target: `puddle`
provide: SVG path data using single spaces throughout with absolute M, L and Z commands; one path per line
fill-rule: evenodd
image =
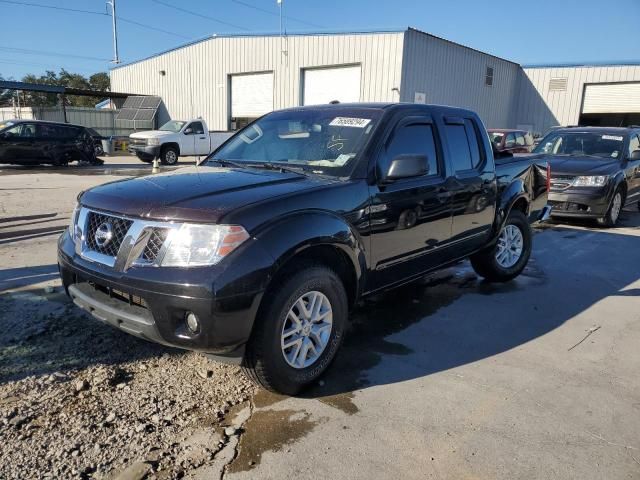
M 319 422 L 310 420 L 310 414 L 304 411 L 288 410 L 254 410 L 253 415 L 244 425 L 239 447 L 239 452 L 236 458 L 229 466 L 227 472 L 233 473 L 251 470 L 259 464 L 264 453 L 270 451 L 281 451 L 283 447 L 291 444 L 307 435 Z
M 332 395 L 324 397 L 318 399 L 321 403 L 340 410 L 348 415 L 352 415 L 358 412 L 359 410 L 357 406 L 353 400 L 354 396 L 354 392 L 347 392 L 347 393 Z
M 290 397 L 278 394 L 261 389 L 253 396 L 253 404 L 256 409 L 264 408 L 286 399 Z

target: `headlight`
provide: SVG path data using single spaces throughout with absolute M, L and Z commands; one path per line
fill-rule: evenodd
M 68 226 L 70 237 L 71 235 L 72 240 L 75 240 L 75 228 L 76 226 L 78 213 L 80 208 L 78 203 L 76 203 L 75 207 L 74 207 L 70 221 L 69 228 Z
M 579 176 L 574 179 L 573 186 L 582 187 L 600 187 L 605 185 L 608 179 L 608 176 Z
M 242 226 L 224 225 L 207 225 L 183 224 L 180 228 L 172 231 L 168 238 L 168 248 L 161 264 L 163 266 L 177 266 L 186 267 L 191 266 L 214 265 L 228 255 L 250 237 Z
M 151 138 L 147 139 L 147 145 L 152 146 L 156 146 L 160 145 L 160 139 L 158 138 Z

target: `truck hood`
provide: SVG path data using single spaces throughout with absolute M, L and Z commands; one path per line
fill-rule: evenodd
M 166 137 L 171 136 L 176 134 L 175 132 L 156 130 L 151 130 L 153 131 L 148 131 L 136 132 L 129 135 L 130 138 L 140 138 L 144 139 L 153 138 Z
M 588 156 L 568 156 L 556 155 L 533 154 L 525 156 L 532 158 L 536 158 L 547 161 L 551 167 L 552 174 L 571 175 L 611 175 L 617 173 L 621 168 L 619 159 L 607 158 L 599 158 Z
M 92 188 L 82 194 L 80 201 L 83 206 L 133 217 L 142 217 L 162 221 L 179 221 L 209 223 L 217 223 L 226 214 L 236 209 L 249 204 L 307 189 L 317 188 L 333 182 L 325 178 L 306 176 L 293 173 L 247 168 L 227 168 L 201 166 L 184 168 L 165 173 L 116 181 Z

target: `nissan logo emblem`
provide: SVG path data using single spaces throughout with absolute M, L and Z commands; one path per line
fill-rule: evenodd
M 113 229 L 111 223 L 105 222 L 98 226 L 95 232 L 94 237 L 96 243 L 98 247 L 104 247 L 110 242 L 113 237 Z

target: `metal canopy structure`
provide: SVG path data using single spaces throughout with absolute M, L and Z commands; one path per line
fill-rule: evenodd
M 99 90 L 79 89 L 62 86 L 12 81 L 0 81 L 0 89 L 17 90 L 30 91 L 48 93 L 53 93 L 63 95 L 70 95 L 89 96 L 113 98 L 126 98 L 133 94 Z
M 39 84 L 14 81 L 0 81 L 0 90 L 16 90 L 38 92 L 56 94 L 60 95 L 62 99 L 62 106 L 65 123 L 67 119 L 66 107 L 64 99 L 65 95 L 89 96 L 113 99 L 114 98 L 128 98 L 131 94 L 119 92 L 115 92 L 100 90 L 79 89 L 62 86 L 46 84 Z

